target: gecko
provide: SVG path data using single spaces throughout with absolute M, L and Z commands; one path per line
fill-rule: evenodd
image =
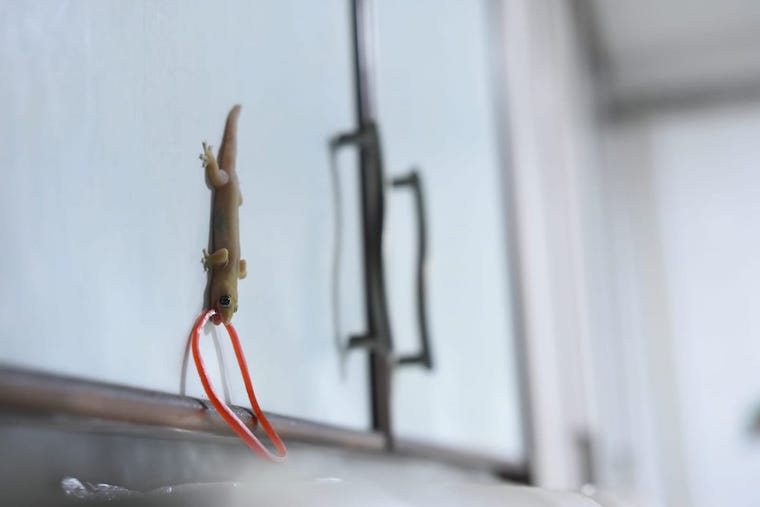
M 207 181 L 213 191 L 211 217 L 211 253 L 203 251 L 204 270 L 209 271 L 208 306 L 216 310 L 216 314 L 211 320 L 217 325 L 223 323 L 228 324 L 238 308 L 238 280 L 247 277 L 246 261 L 241 259 L 239 235 L 239 207 L 243 201 L 235 168 L 237 145 L 237 123 L 241 105 L 235 105 L 230 111 L 227 117 L 222 141 L 216 161 L 211 146 L 204 141 L 202 145 L 203 151 L 200 157 L 202 161 Z

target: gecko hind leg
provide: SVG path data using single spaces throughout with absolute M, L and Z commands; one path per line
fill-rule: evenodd
M 239 261 L 239 265 L 238 278 L 240 279 L 244 279 L 247 275 L 247 265 L 246 260 L 242 259 Z
M 208 254 L 205 249 L 203 252 L 204 256 L 203 260 L 204 268 L 207 270 L 212 268 L 226 265 L 229 259 L 229 252 L 227 248 L 221 248 L 210 254 Z

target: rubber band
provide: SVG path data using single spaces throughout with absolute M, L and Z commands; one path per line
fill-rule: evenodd
M 199 348 L 200 331 L 205 325 L 217 312 L 211 308 L 200 315 L 191 331 L 193 357 L 200 379 L 205 391 L 211 402 L 224 420 L 249 448 L 262 458 L 272 462 L 283 462 L 287 455 L 287 449 L 261 409 L 255 396 L 247 365 L 239 339 L 238 335 L 232 324 L 223 323 L 229 334 L 255 418 L 262 427 L 276 449 L 277 454 L 271 453 L 233 411 L 220 398 L 210 382 Z

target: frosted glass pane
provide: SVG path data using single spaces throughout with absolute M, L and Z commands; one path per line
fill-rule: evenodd
M 516 363 L 512 325 L 504 209 L 487 49 L 487 15 L 485 2 L 384 0 L 376 3 L 377 43 L 378 112 L 389 175 L 405 173 L 412 164 L 420 167 L 427 196 L 431 262 L 429 272 L 430 327 L 435 366 L 432 374 L 417 368 L 401 368 L 394 374 L 394 422 L 398 435 L 498 454 L 514 461 L 523 459 Z M 398 353 L 411 352 L 417 345 L 413 276 L 416 251 L 413 207 L 410 194 L 393 190 L 388 197 L 388 278 L 393 331 Z
M 261 402 L 267 410 L 360 428 L 368 426 L 366 359 L 358 355 L 350 358 L 345 378 L 341 377 L 330 321 L 330 252 L 333 213 L 325 142 L 332 133 L 353 127 L 352 75 L 348 10 L 345 1 L 178 1 L 4 2 L 0 5 L 0 61 L 5 79 L 0 80 L 0 157 L 5 181 L 0 190 L 0 225 L 6 261 L 2 265 L 0 362 L 176 393 L 186 335 L 201 307 L 205 277 L 199 260 L 207 241 L 210 197 L 198 157 L 203 139 L 218 146 L 226 113 L 235 102 L 243 105 L 239 128 L 238 170 L 245 202 L 241 208 L 241 242 L 249 277 L 240 283 L 240 310 L 234 321 L 242 337 Z M 224 337 L 234 402 L 247 404 Z M 361 321 L 360 294 L 345 294 L 343 315 Z M 200 383 L 192 381 L 189 394 L 201 395 Z M 347 251 L 343 257 L 356 260 L 358 253 Z M 214 352 L 207 337 L 206 354 Z

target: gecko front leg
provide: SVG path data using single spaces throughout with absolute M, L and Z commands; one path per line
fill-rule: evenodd
M 205 270 L 212 269 L 216 267 L 222 266 L 226 265 L 229 259 L 229 252 L 227 248 L 221 248 L 210 254 L 204 249 L 203 252 L 204 257 L 203 260 Z
M 199 158 L 203 161 L 203 166 L 206 170 L 206 175 L 209 181 L 214 188 L 218 188 L 227 184 L 230 180 L 230 175 L 225 171 L 220 168 L 212 151 L 212 147 L 204 142 L 202 142 L 203 151 Z

